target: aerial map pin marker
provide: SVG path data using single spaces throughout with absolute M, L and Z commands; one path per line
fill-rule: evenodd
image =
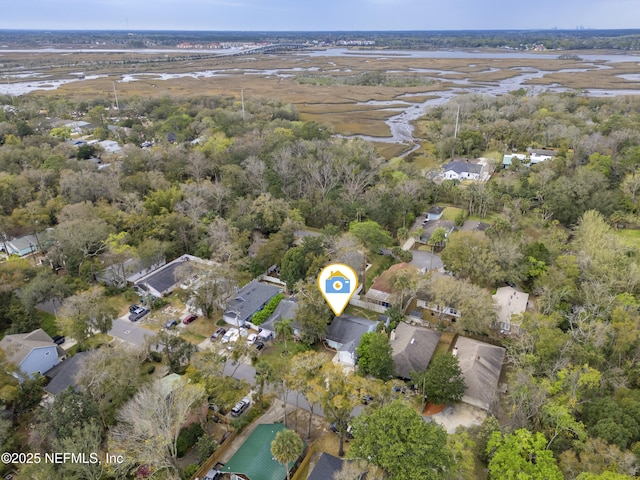
M 350 301 L 358 286 L 358 277 L 353 268 L 343 264 L 332 264 L 325 267 L 318 276 L 318 287 L 326 301 L 336 316 L 340 316 Z

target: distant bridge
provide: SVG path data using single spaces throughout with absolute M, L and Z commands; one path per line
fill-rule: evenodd
M 279 43 L 277 44 L 273 44 L 256 47 L 228 54 L 228 56 L 236 56 L 253 54 L 258 53 L 274 53 L 286 51 L 298 50 L 311 47 L 307 44 L 289 43 Z

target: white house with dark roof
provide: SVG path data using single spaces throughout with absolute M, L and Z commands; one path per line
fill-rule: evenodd
M 390 343 L 392 350 L 392 356 L 394 363 L 397 376 L 404 379 L 411 379 L 411 372 L 423 372 L 428 366 L 441 336 L 441 332 L 410 325 L 404 322 L 400 322 L 396 328 L 390 332 Z
M 467 387 L 461 401 L 487 411 L 491 411 L 495 405 L 498 394 L 498 385 L 505 355 L 505 349 L 500 347 L 464 337 L 458 337 L 452 353 L 457 357 Z
M 549 160 L 557 156 L 557 151 L 549 149 L 532 149 L 529 153 L 530 164 L 535 164 L 540 163 L 544 161 Z
M 59 363 L 66 358 L 66 352 L 59 346 L 55 344 L 50 336 L 40 328 L 29 333 L 6 335 L 0 342 L 0 347 L 5 353 L 7 360 L 16 366 L 23 373 L 28 376 L 32 376 L 36 373 L 44 374 Z
M 334 361 L 344 364 L 352 366 L 356 365 L 356 350 L 361 338 L 365 333 L 375 331 L 378 322 L 346 314 L 344 314 L 338 317 L 334 317 L 332 323 L 328 326 L 325 340 L 328 346 L 334 349 L 338 352 Z
M 230 325 L 241 326 L 246 322 L 250 322 L 252 315 L 260 310 L 276 295 L 283 290 L 278 287 L 260 282 L 254 279 L 237 292 L 227 303 L 226 309 L 223 315 L 223 320 Z
M 466 160 L 454 160 L 442 166 L 443 171 L 442 178 L 446 180 L 472 180 L 477 181 L 481 179 L 483 169 L 483 165 Z

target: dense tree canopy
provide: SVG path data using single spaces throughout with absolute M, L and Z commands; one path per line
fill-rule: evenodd
M 534 94 L 523 89 L 496 97 L 471 94 L 429 109 L 416 125 L 423 148 L 402 158 L 383 159 L 367 141 L 334 138 L 324 126 L 300 120 L 295 108 L 269 99 L 247 98 L 244 119 L 234 97 L 210 96 L 182 100 L 171 98 L 128 98 L 115 116 L 104 99 L 80 101 L 50 97 L 3 97 L 0 112 L 0 243 L 6 250 L 9 239 L 32 233 L 44 255 L 20 260 L 14 257 L 0 263 L 0 330 L 4 333 L 24 333 L 43 326 L 50 334 L 67 333 L 88 349 L 94 331 L 106 331 L 125 304 L 126 262 L 137 262 L 143 269 L 188 252 L 218 263 L 181 295 L 193 297 L 194 305 L 215 320 L 234 288 L 267 271 L 281 279 L 299 302 L 295 324 L 305 345 L 323 340 L 331 314 L 312 280 L 327 262 L 348 260 L 369 281 L 396 261 L 412 257 L 398 246 L 422 233 L 414 219 L 433 204 L 449 207 L 447 218 L 465 231 L 453 232 L 445 243 L 440 229 L 424 249 L 440 252 L 446 274 L 396 276 L 393 281 L 394 322 L 424 303 L 454 308 L 458 317 L 436 308 L 426 319 L 435 327 L 458 334 L 482 336 L 505 347 L 510 376 L 499 414 L 505 430 L 485 453 L 486 432 L 450 437 L 456 457 L 471 472 L 467 449 L 499 476 L 517 459 L 524 471 L 546 464 L 555 478 L 554 457 L 566 478 L 600 478 L 638 474 L 636 453 L 640 442 L 637 355 L 640 345 L 640 269 L 637 230 L 640 225 L 640 127 L 638 98 L 592 98 L 577 92 Z M 292 374 L 284 365 L 258 360 L 259 384 L 305 378 L 296 388 L 310 403 L 317 402 L 345 439 L 351 413 L 366 391 L 374 398 L 368 410 L 390 401 L 390 385 L 345 375 L 307 359 Z M 104 348 L 92 353 L 78 382 L 98 408 L 100 427 L 128 424 L 119 413 L 141 387 L 140 354 Z M 220 377 L 221 357 L 198 353 L 183 337 L 166 334 L 157 341 L 173 371 L 185 371 L 194 384 L 201 384 L 211 400 L 227 406 L 243 396 L 244 383 Z M 41 109 L 64 118 L 75 112 L 99 126 L 92 139 L 115 138 L 124 146 L 118 159 L 99 149 L 77 148 L 65 142 L 70 133 L 51 124 Z M 497 167 L 488 183 L 434 181 L 433 171 L 453 153 L 487 157 Z M 498 336 L 492 291 L 508 283 L 532 295 L 527 312 L 511 319 L 518 334 Z M 1 400 L 14 411 L 14 420 L 28 419 L 39 402 L 42 386 L 38 379 L 18 384 L 7 376 Z M 498 167 L 501 154 L 540 147 L 554 148 L 555 157 L 533 166 L 517 161 L 504 170 Z M 388 345 L 377 335 L 383 355 L 358 355 L 369 373 L 389 378 Z M 59 446 L 77 447 L 84 436 L 100 442 L 100 434 L 75 427 Z M 452 385 L 436 383 L 452 377 L 447 373 L 435 376 L 426 393 L 433 402 Z M 379 72 L 364 72 L 353 81 L 383 87 L 389 79 Z M 544 461 L 533 464 L 515 446 L 531 444 Z M 118 278 L 115 286 L 96 286 L 96 281 L 107 268 Z M 38 312 L 38 304 L 52 300 L 58 321 Z M 291 342 L 291 322 L 278 323 L 279 334 Z M 85 158 L 89 153 L 100 156 L 103 168 Z M 452 138 L 459 106 L 459 137 Z M 455 401 L 457 394 L 437 401 Z
M 380 332 L 370 332 L 363 335 L 357 348 L 358 364 L 358 368 L 361 373 L 365 375 L 370 375 L 383 380 L 387 380 L 392 377 L 395 371 L 395 367 L 392 356 L 392 351 L 387 334 Z
M 353 429 L 354 438 L 349 451 L 349 457 L 366 459 L 384 469 L 392 480 L 406 480 L 420 478 L 427 480 L 449 478 L 449 472 L 452 466 L 453 458 L 446 444 L 447 433 L 436 424 L 425 422 L 417 412 L 400 401 L 396 401 L 373 410 L 366 411 L 354 420 Z
M 466 389 L 466 385 L 457 358 L 449 353 L 436 356 L 432 359 L 427 369 L 422 376 L 421 381 L 424 385 L 424 391 L 429 401 L 435 404 L 446 404 L 460 401 Z

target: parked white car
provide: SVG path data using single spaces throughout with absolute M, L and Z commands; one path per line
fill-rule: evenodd
M 239 334 L 238 329 L 236 328 L 230 328 L 224 335 L 222 338 L 221 342 L 224 344 L 228 343 L 233 340 L 230 339 L 235 336 L 236 338 L 232 341 L 236 341 Z

